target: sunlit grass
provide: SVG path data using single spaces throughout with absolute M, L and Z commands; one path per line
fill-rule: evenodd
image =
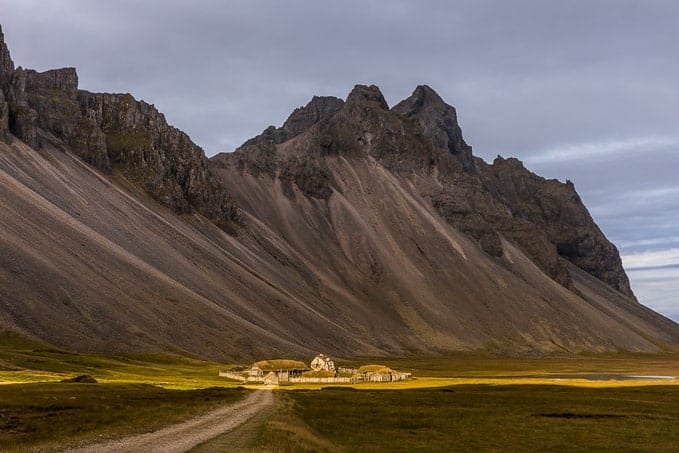
M 394 359 L 380 359 L 383 364 L 397 370 L 411 372 L 417 376 L 446 377 L 525 377 L 529 375 L 564 374 L 615 374 L 638 375 L 664 375 L 679 376 L 679 354 L 640 354 L 630 353 L 608 354 L 575 354 L 555 356 L 515 357 L 498 356 L 479 353 L 458 353 L 440 357 L 417 357 Z
M 516 358 L 464 353 L 458 353 L 447 357 L 429 358 L 379 359 L 380 363 L 399 371 L 412 372 L 414 379 L 391 383 L 358 383 L 350 386 L 359 389 L 409 389 L 470 384 L 504 385 L 515 384 L 569 385 L 594 388 L 599 387 L 623 387 L 653 385 L 678 385 L 678 379 L 658 381 L 643 379 L 616 380 L 615 376 L 666 375 L 679 377 L 679 357 L 675 355 L 624 354 L 608 355 L 575 355 L 554 357 Z M 0 384 L 39 382 L 53 382 L 83 374 L 89 374 L 102 383 L 146 383 L 172 389 L 192 389 L 216 386 L 236 387 L 241 383 L 219 377 L 217 373 L 244 364 L 224 364 L 173 355 L 153 354 L 133 354 L 110 356 L 91 354 L 76 354 L 60 350 L 7 333 L 0 333 Z M 287 390 L 321 389 L 329 384 L 297 384 L 280 387 Z M 359 366 L 370 362 L 366 360 L 338 362 L 340 366 Z M 586 380 L 587 375 L 600 376 L 602 380 Z M 607 374 L 611 379 L 605 380 Z
M 60 447 L 153 430 L 200 414 L 243 397 L 247 390 L 236 388 L 238 384 L 219 378 L 218 371 L 228 365 L 171 355 L 143 354 L 109 356 L 94 354 L 75 354 L 25 339 L 13 334 L 0 334 L 0 427 L 0 447 L 1 451 Z M 66 384 L 59 381 L 85 374 L 95 377 L 99 384 Z
M 653 386 L 660 385 L 679 385 L 679 356 L 671 354 L 660 355 L 640 354 L 596 355 L 574 355 L 555 357 L 519 358 L 462 353 L 445 357 L 429 358 L 380 359 L 382 363 L 398 371 L 407 371 L 413 374 L 413 379 L 386 383 L 365 382 L 340 385 L 360 390 L 417 389 L 442 387 L 454 385 L 556 385 L 592 388 Z M 305 383 L 279 387 L 283 390 L 320 390 L 329 384 L 311 384 Z M 633 378 L 629 376 L 672 376 L 676 378 L 658 380 L 638 378 Z M 348 362 L 348 366 L 359 366 L 365 361 Z
M 170 389 L 195 389 L 216 386 L 236 387 L 238 383 L 218 377 L 219 370 L 229 369 L 232 365 L 223 364 L 173 355 L 151 354 L 129 354 L 110 356 L 95 354 L 77 354 L 64 351 L 22 338 L 12 333 L 1 333 L 0 338 L 0 384 L 9 384 L 39 382 L 53 382 L 83 374 L 88 374 L 102 383 L 142 383 L 155 385 Z
M 667 386 L 587 388 L 582 386 L 523 385 L 461 385 L 429 389 L 374 390 L 328 389 L 320 391 L 280 392 L 281 410 L 266 424 L 259 443 L 262 449 L 284 452 L 311 451 L 427 451 L 676 451 L 679 440 L 679 386 Z
M 337 360 L 339 366 L 355 367 L 377 362 L 397 371 L 412 372 L 414 379 L 390 383 L 363 382 L 349 385 L 301 384 L 279 386 L 277 410 L 260 419 L 260 428 L 250 428 L 256 447 L 285 451 L 389 450 L 486 449 L 493 445 L 519 449 L 527 448 L 565 450 L 571 445 L 560 441 L 560 436 L 571 436 L 576 446 L 585 441 L 588 433 L 596 436 L 598 448 L 606 449 L 629 445 L 641 448 L 655 432 L 659 437 L 679 421 L 679 415 L 665 404 L 664 395 L 679 406 L 679 379 L 653 380 L 628 377 L 652 375 L 679 376 L 679 357 L 675 355 L 622 354 L 521 358 L 462 353 L 436 358 Z M 242 397 L 241 383 L 220 377 L 217 373 L 245 364 L 226 364 L 167 354 L 128 354 L 111 356 L 72 353 L 5 333 L 0 335 L 0 385 L 0 449 L 48 447 L 154 429 Z M 100 384 L 62 384 L 57 381 L 84 374 L 94 377 Z M 492 425 L 498 432 L 497 444 L 490 443 L 479 427 Z M 626 426 L 644 441 L 630 441 Z M 521 436 L 531 436 L 531 443 L 520 443 Z M 375 429 L 367 434 L 360 422 Z M 663 409 L 660 416 L 651 412 L 654 407 Z M 372 434 L 377 441 L 363 445 Z M 635 399 L 643 402 L 641 409 L 635 407 Z M 228 436 L 218 441 L 229 444 Z M 247 385 L 254 390 L 263 386 Z M 210 387 L 228 387 L 217 391 Z
M 410 380 L 389 383 L 369 382 L 364 382 L 353 384 L 327 384 L 297 383 L 289 385 L 283 385 L 276 388 L 282 391 L 296 391 L 319 390 L 335 387 L 348 388 L 358 390 L 405 390 L 435 388 L 459 385 L 491 385 L 496 386 L 519 385 L 553 385 L 588 388 L 616 388 L 654 386 L 679 386 L 679 379 L 658 380 L 648 379 L 600 380 L 590 380 L 579 378 L 455 378 L 418 377 Z M 262 385 L 245 385 L 244 387 L 250 389 L 260 389 L 266 387 Z

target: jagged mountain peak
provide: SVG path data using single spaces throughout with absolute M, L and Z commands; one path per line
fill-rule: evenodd
M 281 128 L 291 136 L 295 136 L 301 133 L 318 122 L 327 119 L 343 108 L 345 102 L 339 98 L 331 96 L 314 96 L 305 106 L 295 109 L 285 122 Z
M 410 96 L 393 107 L 392 111 L 405 117 L 417 119 L 423 128 L 425 136 L 437 147 L 447 149 L 453 154 L 459 157 L 464 168 L 470 171 L 474 169 L 471 147 L 464 141 L 461 129 L 458 122 L 457 113 L 454 107 L 446 103 L 433 89 L 426 85 L 419 85 Z
M 410 115 L 424 108 L 452 108 L 452 106 L 448 105 L 434 89 L 427 85 L 423 84 L 417 86 L 411 95 L 392 108 L 393 109 L 404 115 Z
M 282 143 L 301 134 L 319 122 L 329 119 L 342 109 L 345 104 L 343 100 L 339 98 L 331 96 L 313 96 L 311 100 L 304 106 L 296 108 L 289 116 L 282 126 L 278 128 L 272 125 L 268 127 L 259 135 L 250 139 L 243 143 L 239 149 L 243 149 L 252 146 L 266 146 Z
M 388 110 L 389 108 L 388 104 L 381 91 L 376 85 L 363 85 L 357 84 L 352 90 L 347 97 L 346 104 L 348 108 L 377 108 L 383 110 Z

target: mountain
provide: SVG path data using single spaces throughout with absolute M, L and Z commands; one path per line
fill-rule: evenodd
M 319 351 L 341 356 L 427 354 L 480 349 L 508 353 L 570 351 L 659 351 L 678 347 L 679 326 L 635 301 L 617 251 L 597 227 L 571 184 L 539 178 L 515 159 L 498 158 L 491 165 L 476 157 L 463 139 L 456 112 L 429 87 L 419 86 L 410 97 L 390 109 L 376 86 L 356 86 L 345 100 L 315 96 L 306 106 L 296 109 L 280 128 L 270 127 L 234 152 L 207 159 L 202 150 L 152 106 L 127 94 L 99 94 L 79 90 L 76 71 L 70 67 L 41 73 L 15 67 L 0 33 L 0 327 L 76 351 L 165 351 L 236 360 L 262 356 L 307 354 Z

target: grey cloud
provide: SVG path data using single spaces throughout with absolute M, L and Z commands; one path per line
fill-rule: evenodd
M 638 297 L 644 300 L 645 304 L 654 308 L 674 320 L 679 322 L 679 311 L 678 307 L 679 299 L 679 268 L 674 268 L 635 270 L 628 272 L 632 280 L 636 282 L 635 288 Z

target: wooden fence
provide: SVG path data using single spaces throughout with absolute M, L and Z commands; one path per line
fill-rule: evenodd
M 289 381 L 291 383 L 353 383 L 356 381 L 350 377 L 296 377 L 294 378 L 290 378 Z
M 409 379 L 412 375 L 409 373 L 385 374 L 372 373 L 362 375 L 357 375 L 350 377 L 292 377 L 280 382 L 299 383 L 324 383 L 351 384 L 361 382 L 394 382 Z M 264 383 L 264 377 L 250 376 L 244 376 L 243 374 L 228 372 L 224 372 L 220 371 L 218 376 L 242 382 L 257 383 Z

